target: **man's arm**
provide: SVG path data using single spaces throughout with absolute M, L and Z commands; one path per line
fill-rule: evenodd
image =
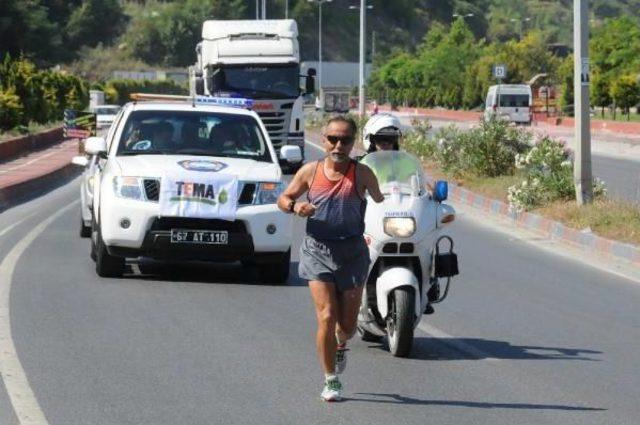
M 367 166 L 363 164 L 358 164 L 359 167 L 361 167 L 360 174 L 364 183 L 366 191 L 370 194 L 372 198 L 376 203 L 380 203 L 384 201 L 384 196 L 381 192 L 377 178 L 371 169 Z
M 306 217 L 313 215 L 315 212 L 315 206 L 307 201 L 299 202 L 294 202 L 309 189 L 309 183 L 311 175 L 315 170 L 315 163 L 308 163 L 298 170 L 291 182 L 278 199 L 277 204 L 280 210 L 287 213 L 294 213 L 299 216 Z M 293 211 L 290 209 L 293 202 Z

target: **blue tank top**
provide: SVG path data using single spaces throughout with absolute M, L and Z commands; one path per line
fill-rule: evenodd
M 351 161 L 345 175 L 340 179 L 336 181 L 328 179 L 324 171 L 324 159 L 317 162 L 313 180 L 308 192 L 308 200 L 317 207 L 315 214 L 307 219 L 306 231 L 308 235 L 320 240 L 337 240 L 364 235 L 364 219 L 366 207 L 366 200 L 362 198 L 358 192 L 356 182 L 356 161 Z

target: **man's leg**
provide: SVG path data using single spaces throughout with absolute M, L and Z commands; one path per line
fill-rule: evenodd
M 364 286 L 362 284 L 361 286 L 351 289 L 343 291 L 338 291 L 337 296 L 338 306 L 337 304 L 338 316 L 336 330 L 336 334 L 340 343 L 344 343 L 348 340 L 355 334 L 357 323 L 357 314 L 359 310 Z
M 319 359 L 326 375 L 335 373 L 335 357 L 337 345 L 335 335 L 338 314 L 335 284 L 318 281 L 309 281 L 309 286 L 315 307 L 318 326 L 316 338 L 316 342 Z

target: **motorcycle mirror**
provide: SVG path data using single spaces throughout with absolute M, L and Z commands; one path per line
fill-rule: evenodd
M 434 196 L 434 200 L 438 202 L 441 202 L 447 199 L 448 195 L 448 185 L 447 181 L 442 180 L 438 180 L 435 185 L 433 196 Z

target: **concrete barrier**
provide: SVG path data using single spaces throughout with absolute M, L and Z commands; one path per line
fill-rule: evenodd
M 62 141 L 63 137 L 63 131 L 62 127 L 53 129 L 8 140 L 0 143 L 0 161 L 4 161 L 19 156 L 24 153 L 45 148 Z

